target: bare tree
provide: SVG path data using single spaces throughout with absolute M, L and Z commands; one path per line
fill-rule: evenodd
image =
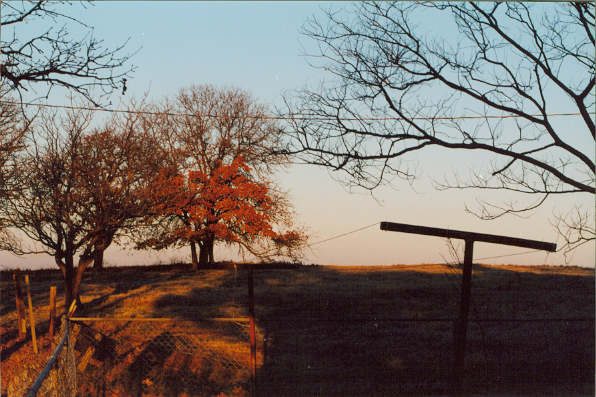
M 329 71 L 336 78 L 315 89 L 306 88 L 286 95 L 286 104 L 293 119 L 288 129 L 291 140 L 287 150 L 308 162 L 344 171 L 349 184 L 372 189 L 397 177 L 411 181 L 419 175 L 410 165 L 414 155 L 429 152 L 431 148 L 465 151 L 479 151 L 489 155 L 485 164 L 472 167 L 466 177 L 456 174 L 434 184 L 439 189 L 461 188 L 494 189 L 526 194 L 534 200 L 513 204 L 498 204 L 479 201 L 479 208 L 469 210 L 483 219 L 493 219 L 506 214 L 521 214 L 539 206 L 550 196 L 564 194 L 570 198 L 595 194 L 594 162 L 595 46 L 594 3 L 543 4 L 519 3 L 436 3 L 366 2 L 350 7 L 348 12 L 326 13 L 326 21 L 308 20 L 302 32 L 319 44 L 320 53 L 308 54 L 313 65 Z M 575 211 L 560 215 L 557 223 L 570 248 L 574 237 L 586 242 L 594 239 L 594 213 L 592 207 L 578 217 Z M 439 32 L 423 22 L 428 15 L 443 18 Z
M 144 217 L 150 212 L 153 204 L 151 192 L 160 189 L 160 182 L 167 181 L 158 153 L 152 151 L 153 147 L 136 129 L 138 116 L 132 111 L 124 120 L 114 118 L 102 127 L 91 129 L 92 113 L 87 111 L 73 110 L 60 117 L 53 113 L 45 112 L 38 119 L 31 134 L 31 142 L 24 153 L 19 154 L 14 181 L 13 197 L 7 201 L 7 218 L 11 226 L 19 230 L 34 242 L 41 246 L 43 251 L 53 256 L 64 277 L 66 303 L 76 300 L 80 303 L 80 286 L 84 272 L 94 260 L 100 260 L 105 250 L 111 243 L 124 235 L 135 219 Z M 75 259 L 78 254 L 78 262 L 75 267 Z
M 160 113 L 166 116 L 166 123 L 160 126 L 172 140 L 171 142 L 185 161 L 181 166 L 202 171 L 207 173 L 224 164 L 231 164 L 233 160 L 241 156 L 253 170 L 257 178 L 262 175 L 268 175 L 289 163 L 286 155 L 276 153 L 282 145 L 282 134 L 275 120 L 271 119 L 267 106 L 258 102 L 247 92 L 239 88 L 229 87 L 218 88 L 212 85 L 191 86 L 187 88 L 183 88 L 173 100 L 167 100 L 161 105 Z
M 93 268 L 102 268 L 104 252 L 114 240 L 125 240 L 133 228 L 137 227 L 138 221 L 147 217 L 156 211 L 155 207 L 166 203 L 171 198 L 166 195 L 154 195 L 155 190 L 162 190 L 171 176 L 174 165 L 169 163 L 163 150 L 151 135 L 145 133 L 143 118 L 138 112 L 144 104 L 133 104 L 129 105 L 128 112 L 122 115 L 115 115 L 101 127 L 85 135 L 80 145 L 78 166 L 81 171 L 80 177 L 84 194 L 78 195 L 81 205 L 81 217 L 87 220 L 91 228 L 96 235 L 92 251 L 94 262 Z
M 67 305 L 76 297 L 77 293 L 74 288 L 75 270 L 74 256 L 88 241 L 86 224 L 78 214 L 77 201 L 72 199 L 81 189 L 78 177 L 77 162 L 78 150 L 84 130 L 90 125 L 90 115 L 79 112 L 70 114 L 59 122 L 55 114 L 43 114 L 38 120 L 39 124 L 34 127 L 35 133 L 33 140 L 25 152 L 19 155 L 12 199 L 8 203 L 6 210 L 11 224 L 34 241 L 40 243 L 45 251 L 53 256 L 64 277 Z M 77 271 L 83 272 L 86 265 L 80 262 Z
M 2 32 L 1 51 L 2 57 L 1 74 L 2 82 L 7 83 L 22 96 L 23 92 L 31 90 L 37 94 L 36 87 L 44 87 L 45 94 L 40 95 L 47 97 L 53 87 L 63 87 L 81 94 L 98 107 L 100 101 L 93 97 L 95 92 L 102 98 L 121 88 L 123 95 L 126 90 L 126 82 L 135 67 L 123 68 L 133 54 L 123 54 L 126 43 L 114 49 L 106 49 L 102 47 L 102 41 L 93 36 L 93 29 L 60 9 L 70 7 L 72 3 L 65 1 L 44 1 L 5 1 L 1 3 L 1 24 Z M 74 37 L 68 32 L 67 24 L 75 24 L 87 30 L 85 37 Z
M 29 128 L 31 121 L 24 117 L 22 110 L 11 97 L 6 87 L 3 84 L 0 88 L 0 250 L 7 250 L 17 254 L 22 253 L 21 247 L 18 240 L 13 233 L 10 232 L 8 220 L 5 217 L 3 210 L 6 206 L 8 201 L 12 199 L 14 186 L 13 185 L 16 168 L 15 158 L 18 152 L 23 150 L 25 146 L 25 136 Z

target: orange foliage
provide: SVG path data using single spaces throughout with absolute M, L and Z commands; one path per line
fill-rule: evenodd
M 162 222 L 161 226 L 167 225 L 167 231 L 159 233 L 157 237 L 147 239 L 141 244 L 158 248 L 162 248 L 175 244 L 197 243 L 207 241 L 215 241 L 239 244 L 257 256 L 266 257 L 268 253 L 263 244 L 257 247 L 258 243 L 267 240 L 273 242 L 276 247 L 297 248 L 306 240 L 304 234 L 296 229 L 281 234 L 275 231 L 276 219 L 280 218 L 279 213 L 285 211 L 284 204 L 272 193 L 268 184 L 264 182 L 256 182 L 251 176 L 251 169 L 245 162 L 243 157 L 239 156 L 229 165 L 221 165 L 210 173 L 189 170 L 185 175 L 181 173 L 170 178 L 168 183 L 163 185 L 161 190 L 155 191 L 156 195 L 167 196 L 167 200 L 155 199 L 163 202 L 156 213 L 158 217 L 175 218 L 175 222 Z

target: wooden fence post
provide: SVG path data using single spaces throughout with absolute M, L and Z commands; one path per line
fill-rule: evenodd
M 514 246 L 556 252 L 556 244 L 532 240 L 496 235 L 455 230 L 388 222 L 381 222 L 380 230 L 398 232 L 461 239 L 465 241 L 465 253 L 462 274 L 462 285 L 459 317 L 454 337 L 454 365 L 452 385 L 453 395 L 463 395 L 463 377 L 465 360 L 468 317 L 471 295 L 471 285 L 473 261 L 473 248 L 474 242 L 482 242 Z
M 50 339 L 53 340 L 55 331 L 54 332 L 55 327 L 56 307 L 56 292 L 57 290 L 55 286 L 51 286 L 50 289 L 50 303 L 49 326 L 49 331 Z
M 22 340 L 26 337 L 26 318 L 25 307 L 24 303 L 21 282 L 21 271 L 19 267 L 14 272 L 13 276 L 15 287 L 15 295 L 17 314 L 17 326 L 19 334 L 19 339 Z
M 467 338 L 468 319 L 471 296 L 473 257 L 473 247 L 474 241 L 469 240 L 465 240 L 465 250 L 463 267 L 462 272 L 462 280 L 459 315 L 455 337 L 453 383 L 453 393 L 458 396 L 462 394 L 463 376 Z
M 35 325 L 35 321 L 32 302 L 30 290 L 29 275 L 25 275 L 26 286 L 27 288 L 28 302 L 30 318 L 30 323 L 32 338 L 33 345 L 33 349 L 34 353 L 38 354 L 38 349 L 36 337 Z
M 254 310 L 254 291 L 253 272 L 253 268 L 249 266 L 248 273 L 248 295 L 249 303 L 249 330 L 250 334 L 251 356 L 251 371 L 252 395 L 255 396 L 256 394 L 256 368 L 257 364 L 256 349 L 256 332 Z

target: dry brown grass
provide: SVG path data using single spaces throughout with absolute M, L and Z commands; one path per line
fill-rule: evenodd
M 264 270 L 255 272 L 256 316 L 263 342 L 260 348 L 259 389 L 264 396 L 409 395 L 428 395 L 448 392 L 452 358 L 453 322 L 439 320 L 456 318 L 459 302 L 458 267 L 442 265 L 395 266 L 374 267 L 304 266 L 297 270 Z M 552 319 L 544 322 L 474 322 L 470 324 L 465 386 L 470 393 L 569 396 L 594 395 L 594 321 L 560 321 L 565 319 L 594 318 L 594 269 L 538 266 L 532 267 L 504 265 L 499 266 L 475 265 L 471 319 Z M 89 272 L 84 278 L 82 294 L 85 307 L 78 315 L 98 317 L 174 317 L 194 322 L 201 317 L 247 317 L 247 282 L 245 270 L 191 272 L 186 265 L 175 266 L 107 269 L 102 272 Z M 30 344 L 16 342 L 14 301 L 2 299 L 2 385 L 6 384 L 12 366 L 29 356 Z M 50 271 L 31 274 L 33 301 L 41 320 L 47 315 L 49 285 L 56 285 L 62 295 L 59 273 Z M 3 296 L 12 297 L 12 276 L 4 272 L 2 279 Z M 46 324 L 41 321 L 38 332 L 42 338 Z

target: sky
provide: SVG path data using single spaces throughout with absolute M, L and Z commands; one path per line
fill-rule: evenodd
M 113 1 L 95 3 L 85 9 L 75 2 L 68 14 L 94 28 L 94 36 L 103 40 L 106 47 L 114 47 L 129 39 L 126 47 L 131 51 L 141 48 L 130 62 L 138 68 L 128 83 L 127 96 L 141 96 L 146 92 L 152 100 L 175 95 L 179 89 L 194 84 L 208 84 L 236 86 L 248 91 L 260 102 L 280 106 L 283 91 L 316 84 L 325 77 L 324 72 L 310 67 L 301 49 L 316 53 L 316 46 L 298 31 L 310 16 L 324 17 L 320 8 L 338 10 L 347 3 L 335 2 L 170 2 Z M 483 221 L 465 212 L 466 205 L 474 207 L 478 198 L 500 200 L 528 200 L 523 197 L 467 190 L 436 191 L 431 185 L 431 177 L 439 178 L 453 170 L 485 161 L 484 154 L 466 154 L 464 160 L 461 153 L 436 150 L 418 156 L 416 160 L 422 173 L 412 186 L 405 182 L 394 187 L 381 187 L 371 193 L 363 191 L 350 192 L 337 181 L 343 176 L 311 165 L 293 165 L 287 172 L 276 175 L 280 186 L 288 190 L 298 216 L 297 223 L 307 228 L 311 235 L 311 249 L 305 253 L 304 263 L 330 265 L 377 265 L 441 263 L 454 261 L 444 240 L 434 237 L 380 231 L 379 222 L 385 221 L 519 237 L 562 244 L 550 222 L 555 212 L 569 208 L 569 197 L 551 198 L 528 218 L 506 217 L 491 221 Z M 474 261 L 491 264 L 562 265 L 566 263 L 562 253 L 528 252 L 528 249 L 481 243 L 474 245 Z M 108 265 L 165 263 L 190 260 L 189 248 L 165 253 L 139 252 L 112 245 L 105 254 Z M 8 267 L 55 267 L 53 259 L 45 254 L 18 258 L 2 252 L 0 259 Z M 569 265 L 594 267 L 594 244 L 587 244 L 577 249 Z M 236 250 L 220 247 L 215 250 L 216 260 L 239 260 Z M 586 195 L 576 200 L 594 209 L 594 195 Z M 48 103 L 58 103 L 60 99 L 51 97 Z M 427 23 L 443 23 L 428 19 Z M 459 252 L 463 258 L 463 242 Z M 77 33 L 74 25 L 70 32 Z

